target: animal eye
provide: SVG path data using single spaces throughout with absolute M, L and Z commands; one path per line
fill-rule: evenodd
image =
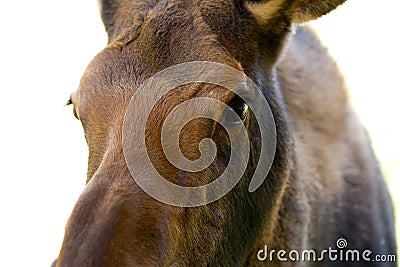
M 72 105 L 73 107 L 73 114 L 75 118 L 79 120 L 79 118 L 77 114 L 76 109 L 73 103 L 71 98 L 66 102 L 65 106 L 68 106 Z
M 76 109 L 77 108 L 73 107 L 73 114 L 76 119 L 80 120 L 77 114 Z
M 227 109 L 226 108 L 223 114 L 223 119 L 227 122 L 233 124 L 237 124 L 246 119 L 248 114 L 249 108 L 245 101 L 244 101 L 239 97 L 234 97 L 228 104 L 231 109 L 238 115 L 236 116 L 231 110 Z

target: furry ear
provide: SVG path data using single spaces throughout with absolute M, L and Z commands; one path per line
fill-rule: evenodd
M 110 37 L 113 30 L 113 28 L 115 17 L 115 16 L 120 5 L 120 1 L 118 0 L 98 0 L 99 5 L 100 7 L 101 15 L 106 31 Z
M 247 0 L 245 2 L 246 6 L 257 19 L 262 22 L 266 22 L 270 18 L 274 16 L 278 12 L 287 14 L 291 19 L 292 23 L 301 23 L 318 18 L 319 17 L 328 13 L 346 1 L 347 0 Z
M 326 14 L 335 9 L 340 5 L 344 3 L 347 0 L 295 0 L 293 4 L 291 12 L 292 18 L 292 22 L 297 23 L 302 23 L 311 20 L 316 19 Z

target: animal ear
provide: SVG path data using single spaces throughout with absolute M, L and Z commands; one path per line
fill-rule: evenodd
M 347 0 L 247 0 L 246 4 L 250 11 L 254 14 L 256 18 L 262 21 L 266 21 L 270 18 L 277 14 L 287 14 L 291 19 L 293 23 L 301 23 L 318 18 L 319 17 L 328 13 L 346 1 Z
M 297 23 L 302 23 L 311 20 L 316 19 L 326 14 L 335 9 L 340 5 L 344 3 L 347 0 L 295 0 L 291 9 L 292 22 Z
M 99 0 L 101 15 L 105 28 L 109 36 L 111 36 L 111 34 L 113 27 L 116 14 L 118 9 L 120 5 L 120 1 L 118 0 Z

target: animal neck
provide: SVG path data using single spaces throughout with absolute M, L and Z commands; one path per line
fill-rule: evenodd
M 261 56 L 258 61 L 258 66 L 259 72 L 262 78 L 258 77 L 257 80 L 261 81 L 260 87 L 271 108 L 275 120 L 276 132 L 276 137 L 277 141 L 274 162 L 268 175 L 266 185 L 267 189 L 266 200 L 267 202 L 272 195 L 275 198 L 271 207 L 271 213 L 268 217 L 268 222 L 266 223 L 261 236 L 257 245 L 258 247 L 266 245 L 273 245 L 277 248 L 285 246 L 286 240 L 281 239 L 282 235 L 280 233 L 284 230 L 280 228 L 282 224 L 282 212 L 284 213 L 287 207 L 285 207 L 286 199 L 290 195 L 293 188 L 292 182 L 295 182 L 296 172 L 296 160 L 295 143 L 293 135 L 294 131 L 291 122 L 278 76 L 277 63 L 271 66 L 271 62 Z

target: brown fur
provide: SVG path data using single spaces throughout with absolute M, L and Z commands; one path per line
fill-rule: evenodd
M 88 184 L 78 201 L 66 226 L 65 237 L 56 266 L 262 266 L 266 264 L 257 260 L 256 253 L 266 245 L 275 249 L 323 249 L 334 245 L 338 238 L 345 237 L 352 248 L 370 249 L 377 253 L 396 253 L 391 203 L 366 134 L 348 103 L 343 79 L 326 50 L 308 28 L 300 28 L 296 34 L 291 34 L 293 22 L 303 22 L 327 13 L 344 1 L 273 0 L 275 5 L 269 5 L 269 1 L 215 0 L 152 0 L 146 1 L 102 0 L 102 15 L 109 37 L 109 44 L 91 63 L 83 76 L 79 90 L 72 97 L 72 101 L 84 128 L 89 150 Z M 262 186 L 255 193 L 248 193 L 247 188 L 259 156 L 259 132 L 253 116 L 247 121 L 252 151 L 246 174 L 230 193 L 216 202 L 197 208 L 177 208 L 158 202 L 142 191 L 130 176 L 122 151 L 122 126 L 125 110 L 136 89 L 147 79 L 157 72 L 172 65 L 195 60 L 205 60 L 223 63 L 242 71 L 252 78 L 262 90 L 272 109 L 277 129 L 276 156 L 271 170 Z M 229 142 L 224 131 L 208 120 L 200 119 L 183 128 L 181 144 L 183 152 L 190 160 L 198 157 L 198 142 L 207 137 L 213 137 L 220 152 L 211 167 L 199 173 L 185 173 L 168 163 L 162 151 L 159 134 L 162 120 L 177 104 L 188 99 L 213 93 L 213 97 L 227 103 L 234 97 L 224 88 L 201 84 L 193 84 L 169 93 L 163 102 L 159 102 L 147 125 L 146 140 L 152 161 L 167 180 L 186 186 L 196 186 L 212 181 L 224 170 L 229 154 Z M 323 262 L 324 266 L 354 266 L 341 262 Z M 272 266 L 289 266 L 288 262 L 274 262 Z

